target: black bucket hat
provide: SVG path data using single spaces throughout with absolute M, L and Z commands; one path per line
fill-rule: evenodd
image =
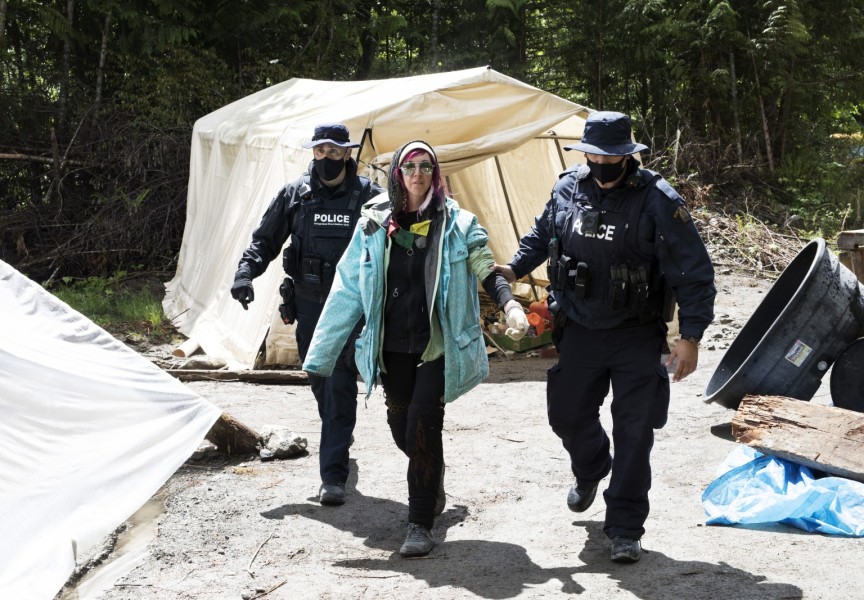
M 574 145 L 564 146 L 564 150 L 578 150 L 586 153 L 610 156 L 623 156 L 647 150 L 647 146 L 632 141 L 632 130 L 630 117 L 622 113 L 609 111 L 599 111 L 591 114 L 587 117 L 581 142 Z
M 301 144 L 303 148 L 309 148 L 326 143 L 345 148 L 350 148 L 359 147 L 360 143 L 354 143 L 350 142 L 348 129 L 343 124 L 337 123 L 318 124 L 315 128 L 313 136 L 311 141 Z

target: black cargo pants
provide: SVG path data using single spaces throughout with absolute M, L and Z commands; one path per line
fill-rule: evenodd
M 547 403 L 549 423 L 569 454 L 573 473 L 579 483 L 598 482 L 611 471 L 611 480 L 604 494 L 607 509 L 603 531 L 610 537 L 621 535 L 636 539 L 641 538 L 649 511 L 648 491 L 651 485 L 650 455 L 654 439 L 654 430 L 664 426 L 667 418 L 670 394 L 668 373 L 661 361 L 661 348 L 666 336 L 661 323 L 653 323 L 615 329 L 591 330 L 568 320 L 559 344 L 560 362 L 548 370 Z M 614 452 L 610 452 L 610 441 L 601 423 L 600 409 L 612 385 L 611 409 Z

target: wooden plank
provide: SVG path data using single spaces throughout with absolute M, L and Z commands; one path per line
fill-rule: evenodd
M 223 370 L 191 369 L 166 369 L 166 372 L 182 381 L 237 381 L 253 383 L 280 385 L 308 385 L 308 376 L 304 371 L 294 370 L 241 370 L 237 371 Z
M 838 236 L 837 245 L 840 250 L 856 250 L 860 247 L 864 247 L 864 229 L 860 230 L 841 231 Z
M 737 441 L 763 452 L 836 475 L 864 482 L 864 413 L 815 404 L 786 397 L 745 395 L 732 421 L 732 432 Z
M 839 233 L 837 243 L 839 249 L 846 250 L 852 250 L 857 249 L 860 247 L 864 247 L 864 229 L 857 230 L 853 230 L 843 231 Z

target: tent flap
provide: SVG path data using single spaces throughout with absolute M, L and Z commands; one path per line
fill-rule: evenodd
M 221 411 L 5 263 L 0 261 L 0 410 L 0 534 L 0 598 L 52 599 L 90 550 L 149 499 L 197 447 Z

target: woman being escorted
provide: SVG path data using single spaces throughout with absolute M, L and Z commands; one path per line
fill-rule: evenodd
M 461 209 L 452 198 L 447 197 L 436 154 L 426 142 L 413 140 L 396 151 L 391 162 L 387 197 L 381 195 L 365 205 L 350 244 L 338 264 L 336 276 L 303 365 L 305 372 L 328 377 L 341 349 L 358 320 L 365 316 L 365 325 L 356 344 L 355 363 L 367 387 L 367 399 L 380 374 L 385 396 L 388 423 L 397 446 L 409 457 L 407 477 L 409 500 L 408 533 L 399 553 L 404 557 L 426 556 L 434 546 L 432 530 L 435 516 L 442 513 L 445 505 L 442 437 L 444 406 L 480 383 L 488 374 L 488 363 L 480 322 L 477 280 L 507 315 L 508 335 L 519 340 L 528 330 L 528 321 L 502 274 L 491 271 L 494 263 L 486 232 L 472 213 Z

